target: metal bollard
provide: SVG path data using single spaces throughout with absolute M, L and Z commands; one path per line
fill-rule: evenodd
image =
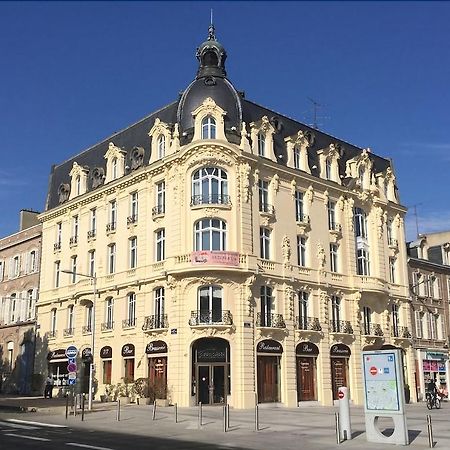
M 67 394 L 66 397 L 66 401 L 65 416 L 66 421 L 68 418 L 69 402 L 69 398 Z
M 198 427 L 201 428 L 202 426 L 202 402 L 199 402 L 198 419 Z
M 84 421 L 85 405 L 85 398 L 84 393 L 81 399 L 81 411 L 82 409 L 81 416 L 81 420 Z
M 336 434 L 336 438 L 337 444 L 339 444 L 341 443 L 340 436 L 340 428 L 339 417 L 339 413 L 335 412 L 335 422 Z
M 227 432 L 227 407 L 225 404 L 223 407 L 223 431 L 226 432 Z
M 136 400 L 138 407 L 140 404 L 140 398 L 138 397 L 137 396 Z
M 153 407 L 152 419 L 154 422 L 156 415 L 156 400 L 154 400 Z
M 229 430 L 230 426 L 230 415 L 229 404 L 225 405 L 227 406 L 227 427 Z
M 175 422 L 176 423 L 178 423 L 178 412 L 177 403 L 175 403 L 174 406 Z
M 434 442 L 432 424 L 431 415 L 427 415 L 427 429 L 428 433 L 429 447 L 432 448 L 434 447 Z
M 255 431 L 259 431 L 259 408 L 257 403 L 255 406 Z
M 118 400 L 117 407 L 117 421 L 120 421 L 120 400 Z
M 76 416 L 77 406 L 77 397 L 75 394 L 74 399 L 74 408 L 73 412 L 74 414 L 72 415 Z

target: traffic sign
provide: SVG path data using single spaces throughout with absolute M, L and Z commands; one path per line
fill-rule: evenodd
M 76 364 L 76 358 L 68 358 L 68 364 Z
M 343 391 L 339 391 L 338 393 L 338 397 L 339 399 L 343 399 L 344 397 L 344 393 Z
M 77 365 L 73 363 L 69 363 L 67 367 L 67 369 L 69 373 L 72 372 L 76 372 L 77 370 Z
M 76 379 L 69 379 L 68 382 L 69 385 L 75 385 L 76 383 Z
M 72 345 L 68 347 L 67 348 L 65 352 L 65 353 L 68 358 L 74 358 L 77 356 L 78 350 L 74 345 Z
M 68 377 L 69 380 L 74 379 L 76 379 L 76 374 L 77 376 L 76 372 L 69 372 Z
M 377 375 L 378 371 L 378 370 L 375 366 L 371 366 L 373 367 L 370 367 L 370 374 L 373 376 Z

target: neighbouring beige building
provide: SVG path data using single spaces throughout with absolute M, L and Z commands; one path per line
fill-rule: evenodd
M 38 297 L 39 279 L 39 270 L 41 247 L 41 225 L 37 219 L 38 212 L 22 210 L 20 214 L 20 226 L 18 232 L 0 239 L 0 392 L 27 394 L 31 392 L 35 345 L 35 305 Z M 33 388 L 40 388 L 39 384 Z
M 363 348 L 403 348 L 406 382 L 414 385 L 414 357 L 411 344 L 408 284 L 404 230 L 405 207 L 400 206 L 394 171 L 390 161 L 247 100 L 228 80 L 225 69 L 226 53 L 210 26 L 208 40 L 197 48 L 198 74 L 178 100 L 53 168 L 45 212 L 40 215 L 43 225 L 43 247 L 40 297 L 38 304 L 40 332 L 48 357 L 39 362 L 64 384 L 68 377 L 64 349 L 74 343 L 80 351 L 78 378 L 89 373 L 88 356 L 94 327 L 94 363 L 99 395 L 104 393 L 106 385 L 143 377 L 163 386 L 165 395 L 180 406 L 229 402 L 235 408 L 250 408 L 256 401 L 280 403 L 290 407 L 307 402 L 331 405 L 340 386 L 348 385 L 353 402 L 362 404 L 361 352 Z

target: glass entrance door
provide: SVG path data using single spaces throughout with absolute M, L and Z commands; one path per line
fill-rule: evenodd
M 209 365 L 197 365 L 197 384 L 198 388 L 197 401 L 203 404 L 221 404 L 225 403 L 226 387 L 226 366 L 222 364 L 211 364 Z

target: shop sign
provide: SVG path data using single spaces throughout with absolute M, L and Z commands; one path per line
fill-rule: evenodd
M 206 348 L 197 349 L 197 362 L 226 362 L 226 351 L 224 347 L 223 349 L 219 348 L 210 347 Z
M 297 355 L 308 356 L 316 356 L 319 354 L 319 350 L 317 346 L 313 343 L 309 342 L 302 342 L 297 345 L 296 349 L 296 353 Z
M 282 344 L 274 340 L 262 340 L 264 341 L 260 341 L 257 345 L 257 352 L 262 353 L 273 353 L 278 354 L 283 353 L 283 349 Z
M 148 354 L 150 354 L 167 353 L 168 350 L 167 345 L 164 341 L 159 340 L 157 341 L 153 341 L 147 344 L 145 352 Z
M 121 353 L 123 357 L 131 357 L 135 356 L 135 348 L 133 344 L 127 344 L 122 347 L 122 351 Z
M 105 346 L 101 348 L 100 353 L 100 357 L 103 358 L 112 358 L 112 348 L 109 346 Z
M 351 353 L 350 349 L 347 345 L 343 344 L 334 344 L 330 349 L 330 356 L 333 357 L 350 357 Z
M 65 359 L 67 358 L 66 353 L 66 349 L 56 349 L 58 350 L 50 351 L 47 356 L 47 360 L 58 359 Z
M 191 261 L 193 265 L 209 265 L 232 266 L 239 266 L 239 253 L 230 251 L 194 251 L 191 255 Z
M 442 352 L 426 352 L 426 359 L 429 360 L 439 360 L 441 361 L 446 360 L 448 359 L 448 355 Z

